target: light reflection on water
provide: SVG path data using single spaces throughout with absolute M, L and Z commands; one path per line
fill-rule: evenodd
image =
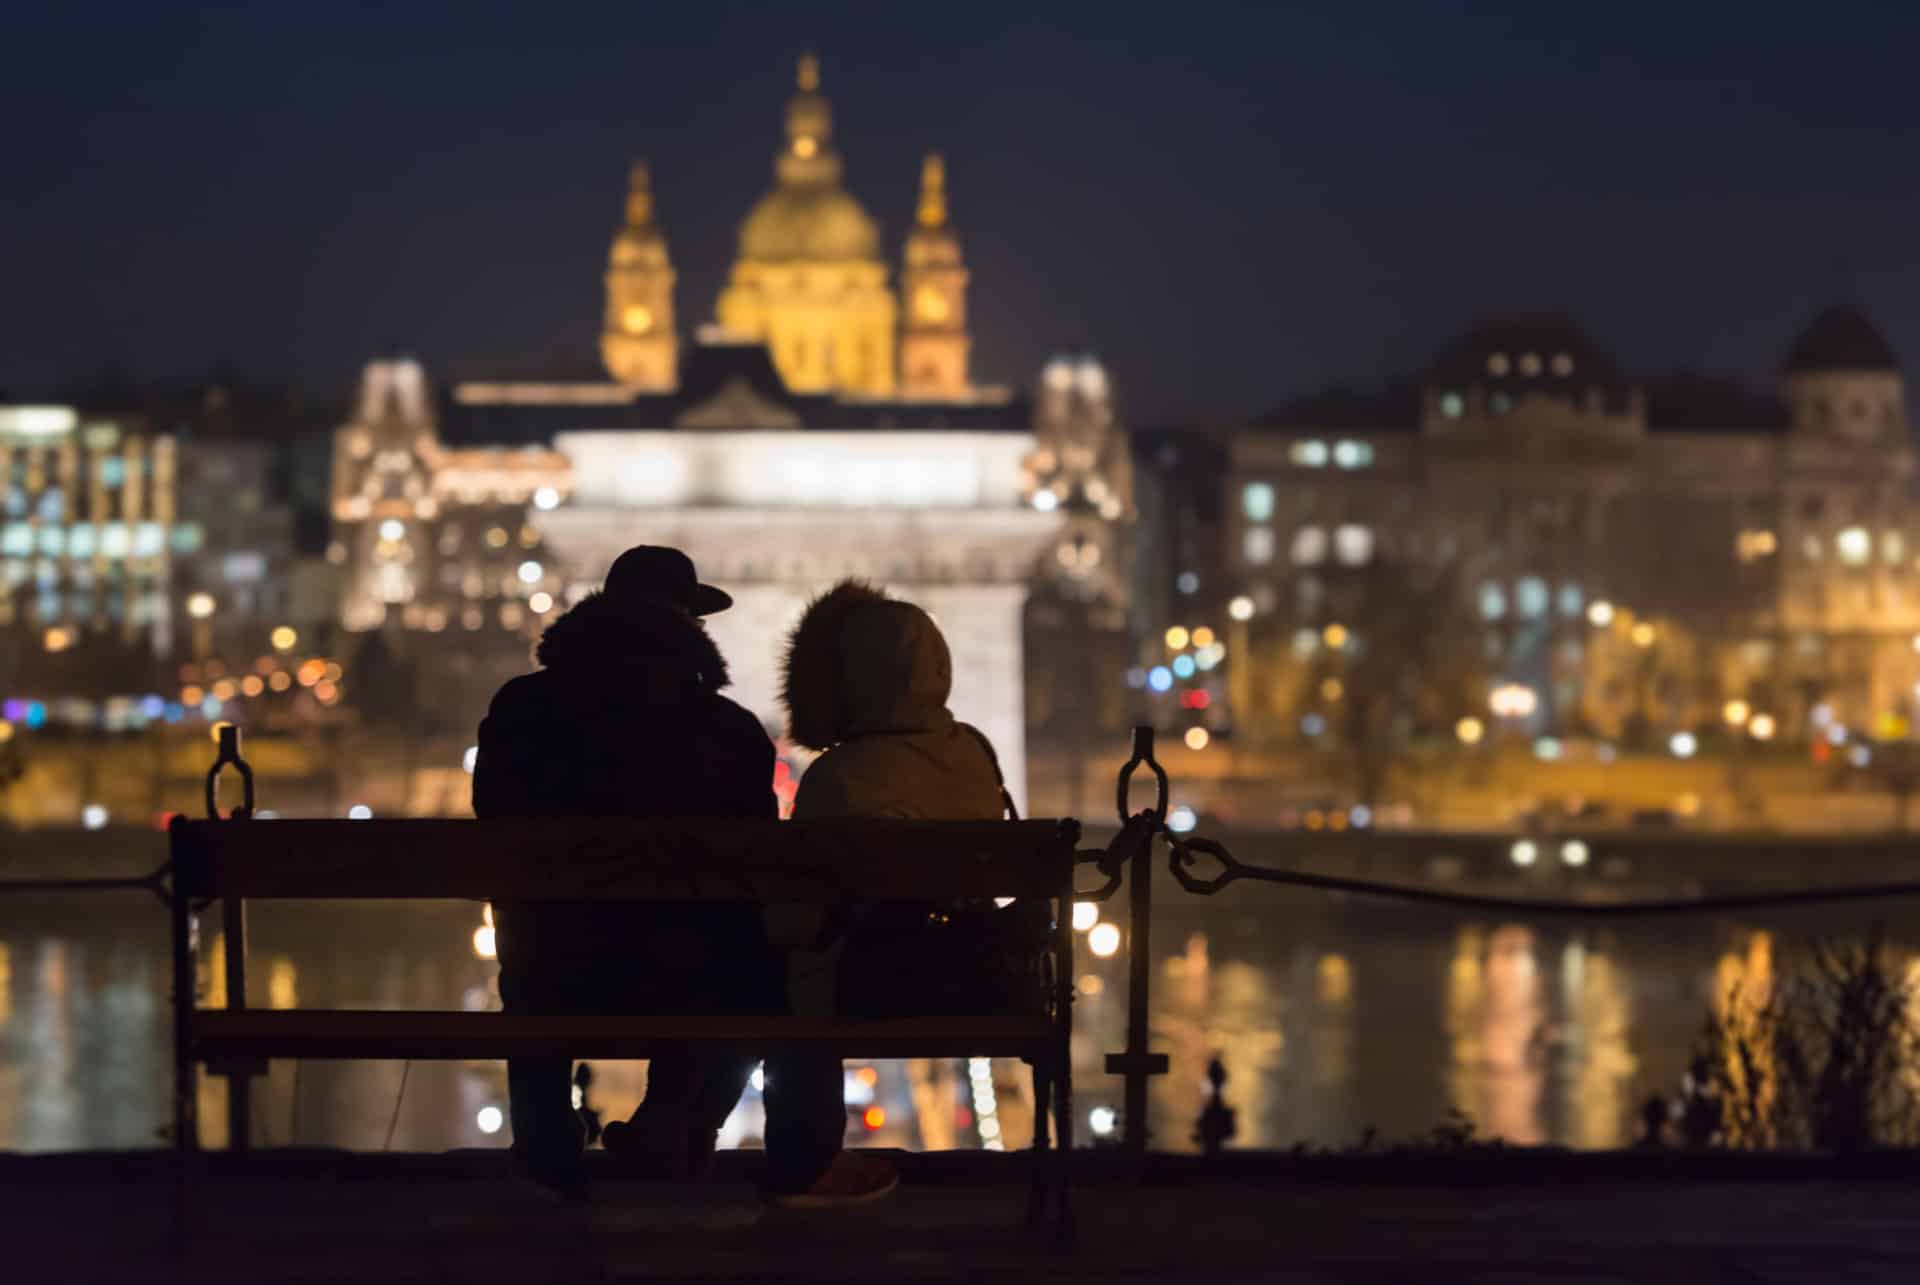
M 1710 1007 L 1757 1002 L 1772 983 L 1778 951 L 1814 936 L 1860 930 L 1858 919 L 1780 918 L 1760 926 L 1717 922 L 1608 929 L 1471 921 L 1363 907 L 1302 904 L 1233 912 L 1184 905 L 1160 915 L 1152 1021 L 1154 1048 L 1169 1054 L 1171 1071 L 1152 1086 L 1154 1146 L 1185 1150 L 1207 1097 L 1206 1064 L 1217 1054 L 1229 1072 L 1225 1095 L 1239 1116 L 1235 1146 L 1352 1145 L 1370 1131 L 1389 1143 L 1424 1136 L 1457 1108 L 1483 1137 L 1594 1148 L 1630 1144 L 1641 1100 L 1675 1086 Z M 108 897 L 0 905 L 0 1150 L 162 1146 L 170 1113 L 169 970 L 164 917 L 142 899 Z M 492 964 L 473 955 L 474 905 L 353 906 L 281 904 L 253 908 L 250 1001 L 264 1007 L 488 1008 L 497 1004 Z M 277 1063 L 255 1093 L 253 1132 L 262 1145 L 327 1145 L 369 1150 L 414 1150 L 503 1145 L 508 1134 L 484 1135 L 475 1122 L 482 1108 L 505 1102 L 500 1063 L 414 1063 L 397 1116 L 400 1063 Z M 1124 1043 L 1126 959 L 1090 960 L 1082 951 L 1075 1040 L 1077 1125 L 1083 1143 L 1092 1109 L 1121 1106 L 1121 1087 L 1099 1068 Z M 879 1142 L 966 1144 L 951 1122 L 964 1103 L 965 1064 L 882 1065 L 881 1094 L 896 1122 Z M 644 1092 L 643 1064 L 596 1063 L 592 1101 L 610 1118 L 624 1115 Z M 997 1066 L 999 1112 L 1010 1145 L 1025 1145 L 1032 1123 L 1023 1074 Z M 200 1094 L 205 1140 L 224 1144 L 225 1082 L 208 1078 Z M 205 1002 L 224 1002 L 223 942 L 216 931 L 206 947 Z M 917 1108 L 929 1122 L 901 1133 Z

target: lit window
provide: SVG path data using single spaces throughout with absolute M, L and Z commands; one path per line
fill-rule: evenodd
M 65 544 L 65 528 L 55 525 L 53 526 L 44 526 L 39 529 L 39 550 L 43 555 L 56 556 L 62 552 Z
M 1530 377 L 1538 376 L 1542 369 L 1542 361 L 1538 354 L 1529 352 L 1523 355 L 1519 361 L 1519 369 L 1522 375 Z
M 68 549 L 71 556 L 77 558 L 91 557 L 95 547 L 95 530 L 90 524 L 78 524 L 70 529 L 68 540 Z
M 1856 526 L 1843 529 L 1836 538 L 1836 549 L 1839 557 L 1846 564 L 1856 566 L 1863 565 L 1871 558 L 1872 544 L 1870 534 L 1865 528 Z
M 1486 367 L 1489 374 L 1496 377 L 1506 376 L 1511 368 L 1509 357 L 1504 353 L 1495 352 L 1488 357 Z
M 23 523 L 9 524 L 0 535 L 0 552 L 13 556 L 24 557 L 31 555 L 33 544 L 33 528 Z
M 157 557 L 163 552 L 165 545 L 165 528 L 161 523 L 145 522 L 137 525 L 134 529 L 132 550 L 135 557 Z
M 1370 466 L 1373 461 L 1374 452 L 1371 443 L 1347 440 L 1337 442 L 1333 451 L 1333 458 L 1336 465 L 1343 469 L 1357 469 Z
M 1344 524 L 1336 529 L 1334 536 L 1335 551 L 1340 561 L 1345 564 L 1354 566 L 1363 565 L 1371 559 L 1374 544 L 1373 535 L 1369 527 L 1355 524 Z
M 1245 531 L 1243 539 L 1243 556 L 1249 564 L 1263 565 L 1271 562 L 1274 551 L 1274 537 L 1271 528 L 1255 527 Z
M 1329 457 L 1328 447 L 1324 441 L 1316 440 L 1307 440 L 1294 443 L 1290 449 L 1290 458 L 1296 465 L 1313 468 L 1325 467 Z
M 124 558 L 128 556 L 130 548 L 130 531 L 125 523 L 107 523 L 101 527 L 100 551 L 103 556 L 111 558 Z
M 1569 582 L 1561 586 L 1559 593 L 1559 608 L 1562 615 L 1569 618 L 1576 618 L 1581 615 L 1584 603 L 1584 596 L 1581 587 L 1576 583 Z
M 1328 542 L 1325 531 L 1317 526 L 1303 526 L 1294 535 L 1291 550 L 1291 560 L 1296 565 L 1316 565 L 1325 560 Z
M 1275 505 L 1274 487 L 1265 482 L 1251 482 L 1243 488 L 1242 500 L 1243 512 L 1249 521 L 1263 523 L 1271 520 Z
M 1463 397 L 1457 392 L 1450 391 L 1442 394 L 1439 400 L 1439 408 L 1443 417 L 1450 419 L 1457 419 L 1463 416 L 1465 407 Z
M 1890 564 L 1897 564 L 1905 560 L 1905 542 L 1903 534 L 1898 531 L 1888 531 L 1882 534 L 1882 552 L 1884 560 Z
M 1574 371 L 1574 362 L 1570 355 L 1563 352 L 1554 355 L 1551 361 L 1551 368 L 1554 374 L 1561 377 L 1569 377 Z
M 262 580 L 266 573 L 266 560 L 264 554 L 257 552 L 237 552 L 226 555 L 223 560 L 223 575 L 229 583 L 250 583 Z
M 1506 597 L 1503 588 L 1497 583 L 1489 581 L 1482 584 L 1479 593 L 1479 610 L 1483 618 L 1490 620 L 1502 618 L 1506 611 Z
M 1546 614 L 1549 603 L 1549 592 L 1544 581 L 1537 577 L 1525 577 L 1518 582 L 1515 589 L 1515 602 L 1517 613 L 1526 618 L 1538 618 Z
M 197 524 L 189 523 L 175 526 L 171 534 L 171 546 L 175 553 L 195 553 L 203 546 L 203 529 Z

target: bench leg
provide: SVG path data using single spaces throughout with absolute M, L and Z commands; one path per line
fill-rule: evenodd
M 1054 1087 L 1055 1126 L 1054 1180 L 1056 1245 L 1063 1250 L 1077 1246 L 1077 1229 L 1070 1191 L 1070 1175 L 1074 1134 L 1071 1067 L 1068 1046 L 1063 1039 L 1054 1059 L 1057 1083 Z
M 1054 1069 L 1048 1056 L 1036 1056 L 1031 1060 L 1034 1103 L 1034 1125 L 1032 1167 L 1032 1179 L 1025 1222 L 1028 1232 L 1036 1237 L 1044 1231 L 1047 1219 L 1048 1187 L 1052 1176 L 1049 1163 L 1049 1114 Z

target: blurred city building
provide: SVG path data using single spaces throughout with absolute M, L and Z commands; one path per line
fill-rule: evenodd
M 1777 407 L 1703 380 L 1632 381 L 1580 328 L 1558 319 L 1480 324 L 1443 348 L 1411 397 L 1389 393 L 1391 414 L 1300 419 L 1232 436 L 1221 563 L 1230 575 L 1213 627 L 1229 640 L 1234 699 L 1206 706 L 1194 725 L 1233 730 L 1243 744 L 1475 742 L 1503 731 L 1535 739 L 1548 758 L 1571 736 L 1679 752 L 1786 737 L 1906 738 L 1920 678 L 1920 517 L 1902 380 L 1890 348 L 1860 313 L 1839 307 L 1818 315 L 1786 355 Z M 1168 701 L 1206 678 L 1177 675 Z M 1167 657 L 1196 654 L 1186 637 Z

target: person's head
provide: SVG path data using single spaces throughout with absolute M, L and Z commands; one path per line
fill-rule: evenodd
M 818 750 L 865 733 L 928 731 L 952 721 L 946 705 L 952 686 L 952 661 L 949 646 L 932 618 L 918 605 L 890 598 L 874 585 L 847 579 L 811 603 L 788 641 L 783 696 L 789 712 L 789 733 L 795 742 Z
M 682 551 L 671 547 L 642 545 L 630 548 L 616 558 L 605 577 L 602 594 L 615 607 L 642 604 L 668 604 L 695 618 L 722 612 L 732 605 L 732 598 L 722 590 L 700 582 L 693 563 Z

